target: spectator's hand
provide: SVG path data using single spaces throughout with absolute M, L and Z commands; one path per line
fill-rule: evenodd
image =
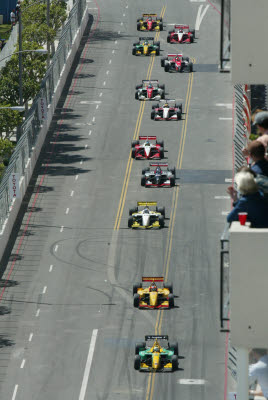
M 244 156 L 245 157 L 249 156 L 249 152 L 248 152 L 247 148 L 243 148 L 242 151 L 242 153 Z
M 229 186 L 227 189 L 227 193 L 229 194 L 233 201 L 237 201 L 237 192 L 234 188 L 233 186 Z

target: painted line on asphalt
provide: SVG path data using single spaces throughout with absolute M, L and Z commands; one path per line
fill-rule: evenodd
M 68 214 L 70 209 L 68 208 L 66 208 L 65 214 Z
M 42 294 L 45 294 L 47 290 L 47 286 L 44 286 Z
M 60 231 L 62 233 L 64 229 L 64 226 L 61 226 Z
M 232 183 L 233 179 L 232 181 L 232 178 L 225 178 L 225 182 L 228 183 Z
M 88 144 L 86 144 L 85 147 L 86 150 L 88 148 Z
M 218 107 L 224 107 L 228 109 L 232 109 L 232 103 L 216 103 L 215 105 Z
M 26 361 L 24 358 L 20 366 L 20 368 L 23 369 Z
M 223 199 L 230 199 L 230 197 L 228 196 L 223 195 L 225 196 L 214 196 L 214 199 L 220 200 Z
M 123 17 L 125 17 L 125 14 L 123 14 Z
M 103 93 L 101 92 L 99 96 L 100 97 L 102 97 Z
M 95 115 L 92 119 L 92 122 L 95 122 Z
M 231 120 L 234 118 L 230 117 L 219 117 L 219 120 Z
M 13 395 L 12 396 L 12 400 L 15 400 L 17 394 L 18 388 L 18 384 L 16 384 L 14 388 Z
M 108 69 L 106 72 L 106 75 L 108 75 L 110 71 Z
M 122 21 L 120 25 L 123 25 L 123 23 Z
M 71 197 L 73 197 L 74 193 L 73 189 L 70 194 Z M 91 131 L 90 130 L 90 132 L 91 132 Z
M 80 161 L 80 165 L 84 164 L 83 163 L 83 161 Z
M 89 135 L 90 136 L 92 132 L 90 129 L 88 136 Z
M 76 175 L 75 180 L 78 180 L 79 175 Z
M 96 105 L 96 111 L 99 107 L 99 105 Z
M 109 61 L 109 64 L 113 63 L 112 62 L 111 58 Z
M 203 6 L 204 5 L 200 5 L 198 9 L 196 20 L 195 26 L 195 30 L 199 30 L 201 23 L 207 11 L 210 6 L 208 3 L 208 6 L 207 4 L 202 12 Z
M 116 44 L 117 44 L 117 40 L 113 43 Z
M 106 81 L 104 81 L 103 84 L 104 87 L 106 85 Z
M 118 35 L 122 34 L 121 33 L 121 31 L 118 31 Z
M 177 383 L 187 385 L 204 385 L 206 382 L 206 380 L 202 379 L 178 379 Z
M 36 312 L 36 315 L 34 316 L 38 317 L 40 313 L 40 309 L 39 308 Z
M 88 355 L 84 372 L 84 374 L 80 391 L 79 400 L 84 400 L 85 398 L 88 381 L 91 367 L 94 353 L 95 346 L 97 338 L 98 333 L 98 329 L 94 329 L 92 333 L 90 344 L 89 348 Z
M 49 270 L 49 272 L 52 272 L 53 268 L 53 265 L 51 263 Z
M 56 253 L 58 249 L 58 245 L 56 245 L 54 250 Z
M 221 215 L 226 216 L 228 215 L 230 211 L 223 211 L 222 210 Z
M 112 50 L 112 54 L 116 53 L 115 52 L 115 50 Z

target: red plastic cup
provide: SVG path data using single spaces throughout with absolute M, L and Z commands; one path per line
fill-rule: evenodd
M 242 212 L 238 213 L 239 220 L 241 225 L 245 225 L 247 219 L 248 213 L 246 212 Z

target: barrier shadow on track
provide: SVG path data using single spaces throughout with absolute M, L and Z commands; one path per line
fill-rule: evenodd
M 232 179 L 232 170 L 190 170 L 182 169 L 176 171 L 176 179 L 179 179 L 179 183 L 182 184 L 226 184 L 226 179 Z
M 15 342 L 7 338 L 6 338 L 2 335 L 0 335 L 0 348 L 2 348 L 12 346 L 16 343 Z

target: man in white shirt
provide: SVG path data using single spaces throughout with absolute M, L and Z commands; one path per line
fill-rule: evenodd
M 253 125 L 256 125 L 258 129 L 260 136 L 256 139 L 259 141 L 264 145 L 266 153 L 268 152 L 268 111 L 260 111 L 262 112 L 258 112 L 255 116 Z M 242 152 L 245 157 L 249 156 L 249 153 L 247 147 L 242 150 Z
M 254 348 L 250 353 L 250 359 L 256 362 L 249 365 L 249 375 L 250 381 L 257 380 L 261 390 L 250 390 L 248 394 L 255 396 L 265 396 L 268 400 L 268 357 L 266 349 L 258 349 Z

